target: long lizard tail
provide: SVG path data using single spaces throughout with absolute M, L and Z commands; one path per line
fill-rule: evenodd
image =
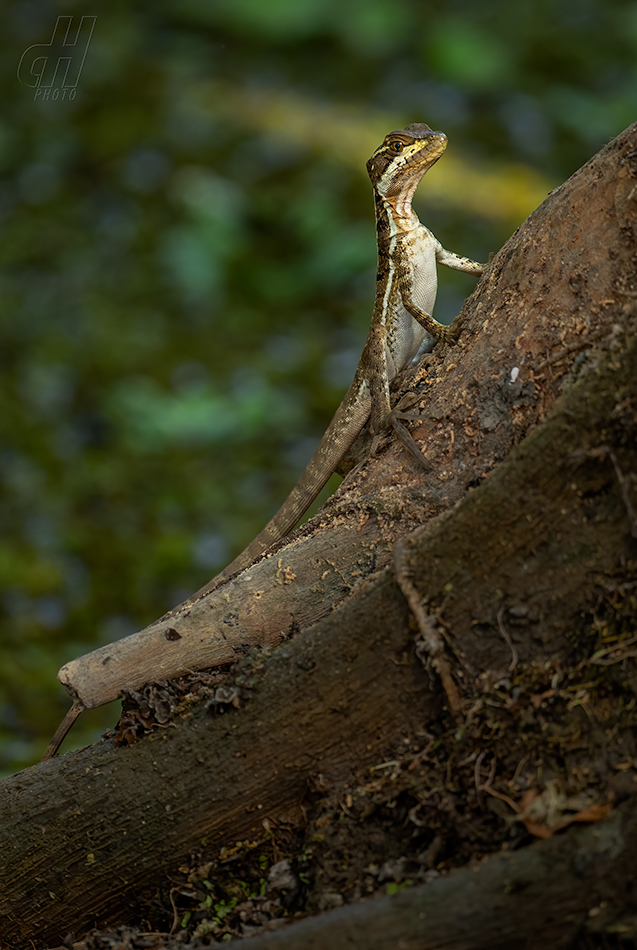
M 351 387 L 340 405 L 305 470 L 281 507 L 254 540 L 219 574 L 193 595 L 193 600 L 210 592 L 231 576 L 244 570 L 272 545 L 287 536 L 316 498 L 331 476 L 367 421 L 370 414 L 371 400 L 366 382 L 357 373 Z

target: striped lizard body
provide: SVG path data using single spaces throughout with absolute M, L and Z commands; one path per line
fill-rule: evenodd
M 389 424 L 391 415 L 389 386 L 394 377 L 408 367 L 427 338 L 453 342 L 458 332 L 440 324 L 431 316 L 437 293 L 437 263 L 475 275 L 481 274 L 485 266 L 446 250 L 428 228 L 421 224 L 411 204 L 416 189 L 425 174 L 441 156 L 447 146 L 447 137 L 422 122 L 389 133 L 366 164 L 374 192 L 378 258 L 376 293 L 370 330 L 352 383 L 305 470 L 281 507 L 260 533 L 223 571 L 197 592 L 195 597 L 208 593 L 229 577 L 247 568 L 253 561 L 290 532 L 321 491 L 371 416 L 372 432 L 379 433 Z M 413 442 L 413 454 L 420 455 L 420 451 Z
M 367 163 L 375 199 L 378 257 L 376 296 L 369 333 L 353 381 L 303 474 L 277 513 L 248 547 L 202 589 L 155 624 L 125 641 L 100 648 L 65 665 L 57 676 L 74 698 L 73 706 L 61 723 L 43 757 L 54 755 L 75 719 L 85 710 L 113 700 L 121 691 L 189 667 L 192 662 L 182 649 L 179 659 L 165 657 L 154 641 L 150 665 L 143 660 L 148 636 L 152 639 L 155 626 L 177 614 L 187 615 L 192 604 L 233 575 L 247 569 L 252 562 L 289 533 L 320 492 L 369 419 L 376 435 L 391 422 L 405 445 L 419 460 L 425 460 L 416 444 L 391 408 L 389 386 L 396 375 L 408 367 L 427 338 L 452 342 L 457 337 L 457 329 L 440 325 L 431 315 L 437 293 L 437 263 L 478 276 L 484 266 L 445 250 L 435 236 L 421 224 L 410 204 L 419 182 L 446 149 L 447 137 L 423 124 L 412 124 L 388 134 Z M 165 651 L 166 641 L 160 632 L 158 641 Z

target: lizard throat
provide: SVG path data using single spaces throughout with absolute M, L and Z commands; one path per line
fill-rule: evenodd
M 396 195 L 383 197 L 382 201 L 386 208 L 389 221 L 390 234 L 406 233 L 420 226 L 420 220 L 412 208 L 411 203 L 414 193 L 419 182 L 415 180 L 408 189 L 404 189 Z

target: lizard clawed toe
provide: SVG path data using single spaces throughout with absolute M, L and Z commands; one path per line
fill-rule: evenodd
M 458 321 L 457 317 L 449 326 L 441 326 L 440 330 L 437 330 L 436 335 L 439 342 L 443 342 L 449 345 L 456 345 L 463 328 Z
M 425 471 L 431 471 L 432 467 L 430 462 L 424 456 L 419 445 L 404 424 L 404 421 L 418 421 L 420 417 L 417 411 L 408 412 L 404 410 L 415 405 L 419 398 L 412 392 L 407 392 L 398 402 L 389 415 L 387 422 L 392 428 L 403 446 Z

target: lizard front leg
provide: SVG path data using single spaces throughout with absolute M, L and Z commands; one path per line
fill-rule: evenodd
M 440 341 L 451 343 L 455 342 L 459 331 L 452 330 L 453 325 L 447 326 L 439 323 L 435 318 L 415 304 L 412 298 L 411 294 L 407 288 L 401 288 L 401 297 L 404 308 L 426 331 Z
M 474 275 L 481 275 L 487 266 L 468 258 L 458 255 L 453 252 L 447 250 L 440 244 L 436 249 L 436 258 L 437 262 L 455 270 Z
M 401 298 L 404 307 L 410 314 L 424 329 L 438 340 L 451 344 L 455 343 L 462 327 L 457 322 L 457 318 L 448 326 L 441 324 L 428 313 L 415 304 L 411 295 L 408 284 L 404 284 L 401 288 Z M 437 262 L 455 270 L 475 275 L 481 275 L 487 266 L 447 250 L 437 242 L 435 253 Z
M 482 264 L 473 260 L 456 254 L 439 245 L 436 249 L 436 261 L 452 269 L 462 272 L 474 275 L 481 275 L 486 268 L 487 264 Z M 462 329 L 462 325 L 458 321 L 457 316 L 448 327 L 444 327 L 440 335 L 434 333 L 437 338 L 452 344 L 456 341 Z

